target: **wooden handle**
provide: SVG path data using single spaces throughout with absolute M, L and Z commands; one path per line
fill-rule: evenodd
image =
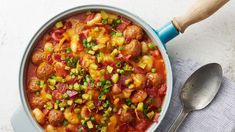
M 176 28 L 182 33 L 184 32 L 187 27 L 191 25 L 207 18 L 214 13 L 221 7 L 230 0 L 197 0 L 197 2 L 190 8 L 189 9 L 183 16 L 175 17 L 174 17 L 172 21 Z

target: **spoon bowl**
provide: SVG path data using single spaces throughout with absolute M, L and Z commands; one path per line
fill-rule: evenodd
M 215 63 L 212 63 L 205 65 L 200 68 L 193 73 L 186 81 L 182 88 L 180 95 L 180 99 L 183 106 L 183 109 L 169 130 L 169 132 L 175 132 L 188 114 L 190 112 L 195 110 L 199 110 L 205 108 L 214 98 L 218 92 L 222 81 L 222 68 L 219 64 Z

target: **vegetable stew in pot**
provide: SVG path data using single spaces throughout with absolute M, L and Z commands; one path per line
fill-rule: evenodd
M 153 122 L 157 122 L 166 91 L 166 74 L 164 62 L 157 46 L 151 40 L 141 27 L 122 16 L 103 11 L 91 11 L 78 14 L 57 22 L 40 40 L 32 53 L 27 72 L 27 97 L 35 120 L 48 132 L 56 131 L 61 132 L 66 131 L 103 131 L 146 131 Z

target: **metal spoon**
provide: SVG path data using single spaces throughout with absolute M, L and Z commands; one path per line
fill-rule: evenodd
M 222 68 L 219 64 L 215 63 L 211 63 L 203 66 L 193 73 L 187 80 L 182 88 L 180 95 L 180 99 L 183 106 L 183 109 L 168 131 L 169 132 L 176 132 L 180 125 L 188 114 L 190 112 L 195 110 L 199 110 L 205 108 L 213 99 L 216 95 L 220 87 L 222 80 Z

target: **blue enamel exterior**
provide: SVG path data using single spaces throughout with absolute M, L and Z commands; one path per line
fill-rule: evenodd
M 165 44 L 172 39 L 176 37 L 179 33 L 175 27 L 172 22 L 168 22 L 168 23 L 158 30 L 155 30 L 155 31 L 163 44 Z

